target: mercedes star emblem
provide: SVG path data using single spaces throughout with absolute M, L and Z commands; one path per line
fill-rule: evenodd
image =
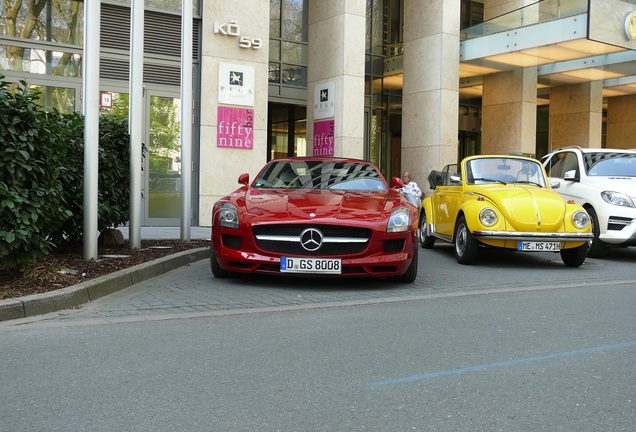
M 301 232 L 300 238 L 300 242 L 303 248 L 308 251 L 312 252 L 317 250 L 321 247 L 323 240 L 323 236 L 322 232 L 315 228 L 307 228 Z

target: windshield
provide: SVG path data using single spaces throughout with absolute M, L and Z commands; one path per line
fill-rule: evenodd
M 499 157 L 484 158 L 472 159 L 466 163 L 466 180 L 468 184 L 476 184 L 499 183 L 503 184 L 514 183 L 525 183 L 545 187 L 546 183 L 539 162 L 529 159 L 523 159 Z
M 607 176 L 636 177 L 636 154 L 624 153 L 594 152 L 594 153 L 584 153 L 584 159 L 586 171 L 589 176 Z
M 381 174 L 371 165 L 363 162 L 349 161 L 299 160 L 295 161 L 283 160 L 270 162 L 262 171 L 253 183 L 253 187 L 258 188 L 312 189 L 322 189 L 354 191 L 368 191 L 387 192 L 387 186 Z

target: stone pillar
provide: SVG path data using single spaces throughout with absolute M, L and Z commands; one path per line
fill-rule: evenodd
M 482 135 L 481 154 L 493 154 L 518 152 L 532 154 L 536 154 L 536 95 L 537 75 L 536 68 L 525 68 L 513 71 L 503 72 L 484 76 L 483 81 L 482 112 Z
M 549 118 L 550 136 L 550 150 L 571 146 L 577 146 L 587 148 L 600 148 L 602 136 L 602 81 L 596 81 L 579 84 L 551 88 L 550 95 L 550 114 Z
M 333 84 L 334 117 L 329 117 L 334 120 L 334 133 L 335 155 L 363 159 L 365 154 L 364 143 L 364 95 L 366 2 L 362 0 L 341 0 L 337 1 L 309 0 L 309 23 L 308 44 L 309 54 L 307 100 L 307 155 L 313 155 L 315 108 L 320 102 L 315 100 L 314 93 L 315 87 Z
M 202 1 L 202 44 L 201 73 L 203 78 L 201 85 L 200 174 L 200 225 L 209 226 L 211 222 L 211 212 L 213 203 L 239 186 L 237 180 L 240 174 L 248 171 L 252 179 L 266 161 L 267 149 L 268 60 L 269 34 L 269 3 L 261 0 L 244 0 L 238 9 L 234 3 L 222 0 Z M 241 115 L 233 113 L 219 126 L 218 111 L 219 106 L 253 111 L 253 119 L 234 122 L 233 117 L 238 120 Z M 228 88 L 229 74 L 234 70 L 247 73 L 234 75 L 235 80 Z M 244 96 L 253 95 L 253 102 Z M 220 74 L 221 64 L 224 70 Z M 223 100 L 218 100 L 221 93 Z M 261 46 L 257 47 L 260 39 Z
M 483 83 L 482 116 L 482 138 L 481 153 L 509 153 L 516 152 L 536 154 L 536 95 L 537 75 L 535 67 L 485 76 Z M 537 1 L 535 0 L 484 0 L 484 20 L 488 20 L 521 8 Z M 529 24 L 536 21 L 538 9 L 534 9 L 523 11 L 525 24 Z
M 447 164 L 457 162 L 458 152 L 459 44 L 460 1 L 404 0 L 404 67 L 401 158 L 401 170 L 411 172 L 424 193 L 430 193 L 426 179 L 431 170 L 440 170 Z
M 607 107 L 607 124 L 606 147 L 611 148 L 625 149 L 636 148 L 636 95 L 621 96 L 608 98 Z

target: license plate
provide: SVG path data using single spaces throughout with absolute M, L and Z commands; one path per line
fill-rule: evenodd
M 536 251 L 541 252 L 546 251 L 553 252 L 560 251 L 560 242 L 543 242 L 523 241 L 519 241 L 517 250 L 522 251 Z
M 335 274 L 341 274 L 341 259 L 308 258 L 294 257 L 281 257 L 280 264 L 280 272 L 301 273 Z

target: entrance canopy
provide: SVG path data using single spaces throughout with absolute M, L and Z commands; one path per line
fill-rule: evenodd
M 488 74 L 528 67 L 537 67 L 539 102 L 543 87 L 546 94 L 550 87 L 575 84 L 591 81 L 603 81 L 603 97 L 636 94 L 636 0 L 544 0 L 463 30 L 461 35 L 460 52 L 460 99 L 482 97 L 482 77 Z

